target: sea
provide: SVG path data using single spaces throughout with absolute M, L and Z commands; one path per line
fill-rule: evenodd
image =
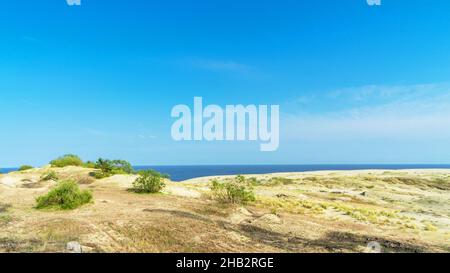
M 360 165 L 350 164 L 343 165 L 335 164 L 324 164 L 320 165 L 195 165 L 189 166 L 185 165 L 181 166 L 134 166 L 135 170 L 143 170 L 152 169 L 170 176 L 173 181 L 182 181 L 198 177 L 228 175 L 251 174 L 261 174 L 285 172 L 300 172 L 313 171 L 336 170 L 355 170 L 378 169 L 394 170 L 413 169 L 450 169 L 450 164 L 436 164 L 432 165 L 428 164 L 358 164 Z M 0 168 L 0 173 L 7 173 L 18 170 L 17 168 Z

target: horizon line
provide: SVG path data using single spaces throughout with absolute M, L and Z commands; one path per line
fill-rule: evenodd
M 277 163 L 273 164 L 269 163 L 253 164 L 196 164 L 132 164 L 132 167 L 185 167 L 208 166 L 325 166 L 329 165 L 342 166 L 353 166 L 357 165 L 362 166 L 384 166 L 393 165 L 408 166 L 412 165 L 433 166 L 450 166 L 450 163 L 394 163 L 391 162 L 387 163 Z M 14 167 L 0 167 L 0 169 L 15 169 L 21 166 L 16 166 Z M 32 168 L 40 168 L 50 165 L 45 163 L 45 165 L 34 167 Z

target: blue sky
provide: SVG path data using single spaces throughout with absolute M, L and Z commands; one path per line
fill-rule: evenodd
M 64 0 L 13 0 L 3 2 L 0 11 L 0 113 L 3 118 L 0 139 L 0 166 L 5 167 L 27 164 L 42 165 L 60 154 L 75 153 L 86 159 L 102 157 L 129 159 L 133 164 L 200 164 L 369 163 L 450 163 L 450 35 L 449 0 L 383 0 L 380 7 L 369 7 L 364 0 L 340 1 L 323 0 L 293 1 L 168 0 L 154 1 L 82 0 L 81 7 L 69 7 Z M 177 104 L 192 104 L 194 96 L 202 96 L 205 104 L 279 104 L 281 109 L 280 150 L 270 153 L 259 152 L 259 142 L 174 142 L 169 134 L 173 120 L 170 116 L 171 108 Z

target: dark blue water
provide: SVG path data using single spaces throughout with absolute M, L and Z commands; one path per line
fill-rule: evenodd
M 169 175 L 173 181 L 181 181 L 198 177 L 222 175 L 255 174 L 261 174 L 283 172 L 299 172 L 310 171 L 333 170 L 354 170 L 377 169 L 397 170 L 406 169 L 450 169 L 450 164 L 433 165 L 421 164 L 389 164 L 341 165 L 332 164 L 328 165 L 208 165 L 186 166 L 135 166 L 134 168 L 137 170 L 153 169 L 159 172 L 164 173 Z M 6 173 L 17 170 L 17 168 L 7 168 L 3 169 L 0 169 L 0 173 Z
M 5 173 L 14 172 L 12 171 L 16 171 L 19 169 L 17 168 L 0 168 L 0 174 Z

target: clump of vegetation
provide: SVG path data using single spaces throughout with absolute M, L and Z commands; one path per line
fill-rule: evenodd
M 34 168 L 34 167 L 27 165 L 23 165 L 17 170 L 20 171 L 24 171 L 29 170 Z
M 166 185 L 165 186 L 164 180 L 168 178 L 168 176 L 153 170 L 147 170 L 139 172 L 139 177 L 133 182 L 133 186 L 131 190 L 132 191 L 138 193 L 157 193 L 161 191 Z
M 243 176 L 239 175 L 234 179 L 228 181 L 220 182 L 217 180 L 212 180 L 210 188 L 212 193 L 212 198 L 218 201 L 223 203 L 240 204 L 244 204 L 250 202 L 256 201 L 255 195 L 253 191 L 252 182 L 247 180 Z
M 121 174 L 130 174 L 134 172 L 134 171 L 130 163 L 124 160 L 114 160 L 102 159 L 100 158 L 95 164 L 95 168 L 99 170 L 91 174 L 94 178 L 100 179 L 112 176 L 112 175 Z
M 92 161 L 88 161 L 84 163 L 83 166 L 83 167 L 88 168 L 92 168 L 92 169 L 96 168 L 96 163 Z
M 0 226 L 5 225 L 11 222 L 13 219 L 10 215 L 6 214 L 4 215 L 0 214 Z
M 424 225 L 424 230 L 433 232 L 438 230 L 438 228 L 436 226 L 429 222 L 425 222 Z
M 277 198 L 269 198 L 261 198 L 258 200 L 260 205 L 264 207 L 268 207 L 272 212 L 285 211 L 292 213 L 301 214 L 311 213 L 316 214 L 321 213 L 328 208 L 328 204 L 325 203 L 306 200 L 301 200 L 294 198 L 287 197 Z
M 315 214 L 322 213 L 326 210 L 330 209 L 339 212 L 356 220 L 376 224 L 392 224 L 394 219 L 400 219 L 404 222 L 408 222 L 414 219 L 402 218 L 398 213 L 398 211 L 389 210 L 358 206 L 352 206 L 344 204 L 340 202 L 330 202 L 311 199 L 312 200 L 300 200 L 296 198 L 291 198 L 287 197 L 285 198 L 260 198 L 259 202 L 263 207 L 267 207 L 276 211 L 286 211 L 291 213 L 306 214 L 310 213 Z
M 255 177 L 251 177 L 247 179 L 247 182 L 254 186 L 257 186 L 261 185 L 262 182 L 256 178 Z
M 0 203 L 0 213 L 4 213 L 7 212 L 8 209 L 11 208 L 11 205 L 9 204 Z
M 312 176 L 310 177 L 306 177 L 303 179 L 309 182 L 318 182 L 319 180 L 319 178 Z
M 83 166 L 84 163 L 83 162 L 79 156 L 71 154 L 68 154 L 51 161 L 50 163 L 52 167 L 60 167 L 58 168 L 69 166 Z
M 113 174 L 110 174 L 104 173 L 100 171 L 96 171 L 89 174 L 96 179 L 101 179 L 106 178 L 111 176 Z
M 58 185 L 45 195 L 41 196 L 36 199 L 37 204 L 36 207 L 38 209 L 42 209 L 53 208 L 67 210 L 75 209 L 83 205 L 91 202 L 93 198 L 92 193 L 87 190 L 81 190 L 76 182 L 70 180 L 58 182 Z
M 392 184 L 402 184 L 414 186 L 419 187 L 424 190 L 428 189 L 427 188 L 427 187 L 436 189 L 441 190 L 450 190 L 450 179 L 443 177 L 424 178 L 420 177 L 404 177 L 395 176 L 391 177 L 386 177 L 381 179 L 381 181 Z
M 274 177 L 263 184 L 266 186 L 276 186 L 287 185 L 294 184 L 294 180 L 292 179 L 280 177 Z
M 58 181 L 59 178 L 56 172 L 55 171 L 51 171 L 49 172 L 48 172 L 42 175 L 41 178 L 42 181 Z
M 0 203 L 0 226 L 7 224 L 12 221 L 12 217 L 8 214 L 7 213 L 8 209 L 11 208 L 11 205 L 9 204 Z

